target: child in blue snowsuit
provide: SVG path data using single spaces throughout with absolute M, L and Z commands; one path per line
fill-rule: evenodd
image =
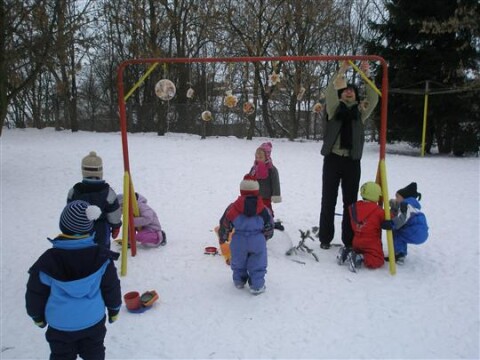
M 100 246 L 104 246 L 109 249 L 110 247 L 110 236 L 114 239 L 118 236 L 120 228 L 122 224 L 121 219 L 122 213 L 118 202 L 116 193 L 103 178 L 103 163 L 101 158 L 93 150 L 88 155 L 83 158 L 81 163 L 83 180 L 72 187 L 67 196 L 67 203 L 76 200 L 83 200 L 92 205 L 96 205 L 102 210 L 102 214 L 95 222 L 95 242 Z
M 395 259 L 397 263 L 403 263 L 407 254 L 407 244 L 423 244 L 428 238 L 428 227 L 425 215 L 421 210 L 421 206 L 419 202 L 422 194 L 417 192 L 417 184 L 413 182 L 407 186 L 397 191 L 396 198 L 390 200 L 390 206 L 392 214 L 392 220 L 383 222 L 382 229 L 392 229 L 395 254 Z
M 60 229 L 62 233 L 52 240 L 53 247 L 44 252 L 29 270 L 29 277 L 26 293 L 26 310 L 36 325 L 42 328 L 48 325 L 46 337 L 51 349 L 50 359 L 76 359 L 78 354 L 82 359 L 96 360 L 105 358 L 104 340 L 106 333 L 105 320 L 107 310 L 109 323 L 113 323 L 117 318 L 122 303 L 120 283 L 114 262 L 120 255 L 94 243 L 94 221 L 101 213 L 100 209 L 83 201 L 73 201 L 66 205 L 60 217 Z
M 235 286 L 239 289 L 243 288 L 248 281 L 251 294 L 257 295 L 265 291 L 265 276 L 267 268 L 267 254 L 266 241 L 273 236 L 273 217 L 259 195 L 259 184 L 253 176 L 246 175 L 240 184 L 240 191 L 241 195 L 233 203 L 228 206 L 220 220 L 219 233 L 219 239 L 221 244 L 226 242 L 231 231 L 235 229 L 230 244 L 231 257 L 230 264 L 233 274 L 233 281 Z

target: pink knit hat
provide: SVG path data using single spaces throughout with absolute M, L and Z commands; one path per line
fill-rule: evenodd
M 269 161 L 271 160 L 271 156 L 272 146 L 271 142 L 266 142 L 262 144 L 261 144 L 259 148 L 258 149 L 262 150 L 265 154 L 266 160 Z

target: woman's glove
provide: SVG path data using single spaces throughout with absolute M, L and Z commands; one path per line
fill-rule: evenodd
M 118 320 L 119 314 L 119 310 L 116 310 L 108 309 L 108 320 L 110 324 L 113 323 L 117 320 Z
M 43 317 L 39 317 L 37 318 L 32 318 L 34 322 L 35 325 L 41 328 L 45 328 L 47 324 L 44 318 Z

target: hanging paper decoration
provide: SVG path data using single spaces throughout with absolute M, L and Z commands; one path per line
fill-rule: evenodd
M 238 100 L 236 96 L 232 95 L 232 91 L 231 90 L 227 90 L 229 91 L 226 91 L 226 96 L 224 100 L 224 105 L 230 108 L 232 108 L 236 106 L 238 102 Z
M 320 113 L 323 109 L 323 105 L 321 103 L 317 102 L 318 103 L 315 103 L 312 109 L 313 112 L 316 113 Z
M 171 100 L 175 95 L 176 93 L 176 88 L 173 82 L 167 79 L 163 79 L 159 81 L 158 81 L 156 85 L 155 86 L 155 92 L 157 96 L 158 97 L 162 100 L 167 101 Z
M 207 122 L 212 120 L 213 116 L 212 118 L 212 113 L 210 111 L 206 110 L 207 111 L 203 111 L 201 115 L 202 119 L 202 120 Z
M 269 82 L 271 86 L 273 86 L 279 83 L 280 83 L 281 79 L 281 74 L 277 73 L 278 72 L 273 72 L 269 77 Z
M 301 101 L 305 93 L 306 89 L 302 86 L 302 88 L 301 86 L 297 95 L 297 100 L 300 101 Z
M 191 99 L 192 98 L 194 97 L 195 93 L 194 89 L 190 87 L 187 91 L 187 95 L 186 93 L 187 98 Z
M 254 113 L 255 112 L 255 108 L 254 104 L 248 101 L 243 104 L 243 112 L 248 115 L 250 115 Z

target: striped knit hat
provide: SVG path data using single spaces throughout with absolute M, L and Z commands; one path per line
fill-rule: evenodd
M 81 200 L 76 200 L 67 204 L 62 212 L 60 219 L 59 225 L 61 232 L 68 235 L 83 234 L 87 234 L 92 232 L 94 227 L 94 221 L 100 217 L 101 211 L 99 207 L 94 205 L 90 205 L 88 202 Z
M 246 196 L 258 196 L 259 192 L 259 184 L 255 177 L 248 174 L 246 174 L 240 184 L 240 191 L 241 195 Z

